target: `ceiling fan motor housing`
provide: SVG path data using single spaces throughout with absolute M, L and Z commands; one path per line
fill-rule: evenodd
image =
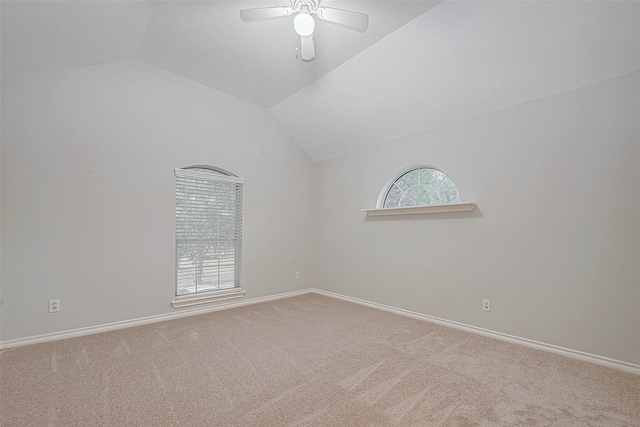
M 369 21 L 367 15 L 363 13 L 319 6 L 321 0 L 290 0 L 292 7 L 284 6 L 268 7 L 240 10 L 240 18 L 245 22 L 253 22 L 282 17 L 290 16 L 294 14 L 294 30 L 300 37 L 300 42 L 299 46 L 301 54 L 300 58 L 304 61 L 312 61 L 315 57 L 315 50 L 313 38 L 313 34 L 315 29 L 315 21 L 312 15 L 315 13 L 319 19 L 330 22 L 355 30 L 362 32 L 366 31 Z
M 310 14 L 308 13 L 316 13 L 319 5 L 319 0 L 291 0 L 292 7 L 298 11 L 298 12 Z

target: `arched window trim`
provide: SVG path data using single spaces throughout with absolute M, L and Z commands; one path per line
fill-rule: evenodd
M 207 165 L 191 165 L 193 166 L 189 166 L 181 168 L 179 169 L 188 170 L 193 170 L 197 171 L 201 170 L 204 171 L 208 171 L 224 175 L 233 177 L 237 177 L 238 176 L 224 169 L 218 167 Z
M 384 209 L 384 204 L 387 197 L 393 185 L 403 176 L 409 172 L 418 169 L 426 168 L 435 170 L 440 172 L 451 179 L 448 174 L 437 167 L 423 164 L 418 164 L 407 167 L 399 171 L 387 181 L 379 195 L 377 201 L 376 205 L 376 209 Z M 456 190 L 459 196 L 459 192 L 456 185 Z M 436 205 L 423 205 L 426 206 L 438 206 Z

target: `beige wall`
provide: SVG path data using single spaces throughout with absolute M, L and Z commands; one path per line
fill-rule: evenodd
M 635 73 L 366 149 L 317 164 L 317 197 L 315 285 L 330 291 L 525 338 L 634 363 L 640 363 L 640 93 L 640 72 Z M 361 208 L 374 208 L 379 193 L 386 181 L 402 168 L 419 163 L 436 166 L 449 174 L 459 188 L 462 201 L 478 202 L 477 210 L 471 214 L 448 214 L 367 222 Z M 482 312 L 482 299 L 492 300 L 492 312 Z
M 1 341 L 173 312 L 169 305 L 174 289 L 174 167 L 205 163 L 221 167 L 245 178 L 244 288 L 249 298 L 314 287 L 517 336 L 634 363 L 640 364 L 640 167 L 640 73 L 636 73 L 313 164 L 266 110 L 141 62 L 126 62 L 4 79 L 2 85 L 1 205 L 2 209 Z M 360 209 L 374 207 L 379 191 L 387 180 L 404 167 L 420 162 L 446 171 L 458 185 L 462 200 L 479 203 L 473 213 L 368 221 Z M 48 299 L 61 298 L 61 313 L 47 314 Z M 481 299 L 492 299 L 492 312 L 481 311 Z M 302 271 L 302 280 L 295 281 L 295 271 Z
M 247 299 L 310 287 L 310 192 L 313 164 L 266 110 L 139 61 L 129 61 L 5 79 L 2 83 L 2 275 L 1 340 L 7 340 L 172 312 L 170 302 L 174 293 L 174 168 L 197 164 L 216 165 L 245 178 L 243 284 Z M 48 299 L 61 298 L 61 312 L 48 314 Z M 295 280 L 295 271 L 302 272 L 302 280 Z

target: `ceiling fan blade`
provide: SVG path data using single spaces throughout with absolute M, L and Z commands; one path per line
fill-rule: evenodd
M 290 7 L 267 7 L 269 8 L 264 8 L 246 9 L 240 10 L 240 17 L 242 21 L 247 22 L 252 22 L 275 18 L 287 16 L 291 15 L 294 10 Z
M 309 61 L 315 58 L 315 48 L 312 35 L 308 36 L 300 37 L 301 41 L 301 59 L 304 61 Z
M 344 10 L 325 7 L 319 7 L 317 10 L 317 14 L 319 18 L 327 21 L 342 25 L 361 32 L 365 32 L 367 30 L 369 21 L 368 15 L 363 13 Z

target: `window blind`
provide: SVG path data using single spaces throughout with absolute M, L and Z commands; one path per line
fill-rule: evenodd
M 209 169 L 175 169 L 176 181 L 176 296 L 231 289 L 240 287 L 242 236 L 242 188 L 244 179 L 223 174 Z

